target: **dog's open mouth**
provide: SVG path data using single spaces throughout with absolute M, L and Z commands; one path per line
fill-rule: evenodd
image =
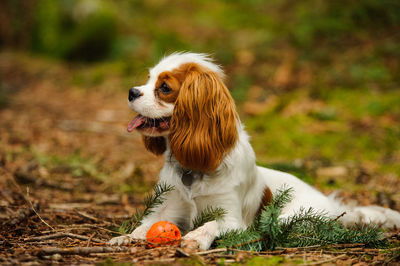
M 155 130 L 160 131 L 164 131 L 169 129 L 169 124 L 171 117 L 155 118 L 150 118 L 140 115 L 139 115 L 129 122 L 127 129 L 128 132 L 131 132 L 136 129 L 146 129 L 146 128 Z

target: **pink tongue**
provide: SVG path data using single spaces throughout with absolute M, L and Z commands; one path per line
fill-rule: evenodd
M 161 121 L 163 122 L 160 122 L 160 128 L 163 129 L 168 129 L 169 127 L 169 122 L 165 121 Z
M 145 122 L 146 118 L 140 115 L 137 116 L 131 121 L 130 122 L 128 125 L 127 130 L 128 132 L 132 132 L 135 129 L 141 125 Z

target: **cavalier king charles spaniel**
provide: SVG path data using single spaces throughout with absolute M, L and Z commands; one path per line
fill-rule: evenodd
M 149 71 L 149 79 L 145 85 L 134 87 L 129 90 L 129 107 L 139 114 L 128 125 L 128 132 L 136 130 L 142 134 L 145 147 L 152 153 L 165 156 L 165 163 L 159 175 L 159 181 L 174 186 L 174 190 L 166 193 L 165 201 L 150 214 L 143 219 L 141 225 L 130 234 L 113 238 L 108 243 L 112 245 L 128 244 L 132 239 L 145 239 L 146 233 L 153 223 L 162 220 L 174 223 L 182 230 L 187 231 L 192 229 L 192 220 L 208 206 L 222 208 L 227 212 L 222 220 L 209 222 L 185 235 L 182 240 L 183 245 L 190 242 L 196 244 L 198 248 L 208 249 L 218 235 L 229 230 L 244 229 L 252 224 L 254 218 L 271 200 L 275 192 L 284 186 L 293 188 L 293 199 L 283 210 L 280 218 L 286 218 L 296 213 L 302 208 L 312 208 L 317 211 L 322 211 L 331 217 L 338 217 L 346 225 L 372 222 L 387 228 L 400 227 L 400 212 L 377 206 L 348 206 L 333 197 L 326 196 L 293 175 L 257 166 L 254 152 L 249 142 L 249 137 L 240 120 L 230 93 L 223 81 L 224 75 L 220 67 L 214 63 L 210 57 L 204 54 L 188 53 L 175 53 L 164 58 Z M 346 215 L 340 216 L 344 211 Z

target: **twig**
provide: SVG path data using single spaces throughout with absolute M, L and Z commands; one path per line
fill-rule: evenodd
M 353 251 L 349 250 L 351 251 L 323 251 L 324 254 L 331 254 L 335 255 L 339 254 L 356 255 L 364 254 L 375 255 L 379 253 L 380 252 L 368 251 L 364 251 L 366 250 L 360 251 Z
M 118 234 L 117 232 L 110 230 L 108 230 L 104 228 L 93 226 L 70 226 L 72 227 L 68 227 L 55 229 L 55 231 L 49 230 L 43 231 L 40 233 L 45 234 L 46 234 L 54 232 L 67 232 L 75 230 L 93 230 L 93 228 L 104 229 L 106 231 L 111 232 L 109 233 L 114 233 Z
M 91 239 L 91 241 L 98 243 L 105 243 L 106 241 L 95 238 L 92 238 L 85 236 L 69 233 L 54 233 L 56 234 L 42 236 L 29 238 L 26 238 L 23 240 L 28 241 L 39 241 L 51 239 L 66 237 L 74 238 L 82 240 L 87 240 Z
M 254 255 L 279 255 L 285 253 L 289 250 L 288 248 L 284 248 L 276 250 L 268 251 L 269 250 L 263 251 L 259 251 L 261 252 L 254 251 L 244 250 L 232 248 L 227 248 L 227 251 L 241 252 L 245 252 Z
M 96 217 L 92 216 L 87 213 L 81 211 L 75 210 L 76 213 L 81 216 L 90 220 L 95 221 L 93 222 L 97 222 L 99 221 Z
M 47 247 L 36 250 L 34 253 L 39 255 L 43 255 L 62 254 L 86 255 L 92 253 L 110 253 L 121 252 L 125 252 L 129 250 L 129 247 L 110 247 L 106 246 L 102 247 L 97 246 L 95 247 L 81 247 L 67 248 Z
M 389 238 L 393 237 L 400 236 L 400 232 L 385 232 L 384 234 L 383 232 L 383 237 L 385 238 Z
M 237 257 L 235 255 L 227 254 L 217 254 L 213 255 L 213 257 L 220 258 L 233 258 Z
M 29 246 L 47 246 L 57 245 L 59 243 L 53 242 L 40 241 L 30 242 L 24 242 L 22 245 L 21 241 L 12 241 L 6 243 L 8 243 L 18 246 L 18 245 Z M 4 243 L 4 241 L 0 241 L 0 245 L 3 245 Z
M 299 249 L 304 250 L 318 248 L 322 246 L 320 245 L 311 245 L 313 246 L 298 247 L 296 248 Z
M 36 210 L 29 198 L 29 187 L 27 187 L 27 196 L 24 195 L 24 193 L 22 193 L 22 189 L 21 188 L 15 179 L 14 175 L 6 168 L 4 168 L 6 173 L 6 175 L 8 175 L 12 182 L 15 186 L 17 188 L 18 192 L 25 200 L 29 204 L 33 211 L 39 218 L 41 221 L 54 231 L 55 229 L 42 219 L 41 217 Z
M 167 259 L 153 260 L 144 260 L 140 262 L 145 263 L 151 263 L 153 265 L 159 265 L 157 264 L 172 262 L 176 260 L 175 258 L 165 258 Z
M 113 227 L 118 227 L 118 225 L 111 222 L 110 222 L 103 220 L 100 221 L 99 219 L 85 212 L 76 210 L 75 212 L 79 215 L 83 217 L 98 223 L 101 222 L 105 224 L 106 225 L 115 226 Z
M 95 232 L 91 235 L 90 235 L 86 245 L 86 247 L 89 247 L 91 241 L 96 234 L 96 232 Z
M 282 250 L 265 251 L 259 252 L 259 254 L 268 255 L 279 255 L 285 253 L 286 253 L 287 250 L 285 249 L 280 249 Z
M 336 221 L 342 217 L 346 214 L 346 211 L 343 212 L 343 213 L 338 216 L 334 219 L 332 220 L 335 221 Z
M 29 187 L 27 187 L 27 195 L 26 199 L 29 203 L 32 209 L 42 222 L 54 231 L 55 231 L 55 229 L 45 221 L 43 219 L 35 209 L 32 203 L 29 198 Z
M 197 252 L 196 251 L 195 255 L 203 255 L 212 253 L 225 252 L 227 251 L 227 248 L 219 248 L 215 249 L 209 250 Z
M 224 263 L 221 265 L 225 264 L 228 264 L 233 263 L 236 261 L 233 259 L 224 259 L 223 261 L 219 260 L 220 263 Z
M 352 244 L 339 244 L 331 245 L 328 247 L 335 248 L 350 248 L 359 247 L 363 247 L 366 245 L 363 243 L 356 243 Z
M 176 249 L 177 253 L 178 253 L 184 256 L 185 257 L 190 257 L 190 254 L 186 252 L 182 249 L 180 248 L 178 248 Z
M 92 204 L 90 203 L 49 203 L 49 207 L 50 209 L 63 210 L 69 210 L 79 208 L 87 208 L 92 206 Z
M 95 228 L 99 229 L 112 233 L 122 235 L 122 233 L 105 228 L 99 225 L 93 224 L 74 224 L 70 225 L 59 225 L 59 227 L 63 227 L 63 229 L 56 229 L 56 231 L 65 231 L 79 229 L 90 229 Z M 44 231 L 43 233 L 45 233 Z
M 318 265 L 326 263 L 333 261 L 335 261 L 348 255 L 344 254 L 341 254 L 343 255 L 340 255 L 336 257 L 321 261 L 314 262 L 310 263 L 306 263 L 303 265 Z

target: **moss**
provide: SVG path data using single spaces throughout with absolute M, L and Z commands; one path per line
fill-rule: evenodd
M 247 261 L 246 265 L 251 266 L 272 265 L 270 266 L 275 265 L 283 264 L 284 262 L 284 258 L 280 256 L 274 256 L 269 258 L 261 257 L 255 257 Z
M 205 264 L 201 258 L 201 257 L 192 255 L 194 256 L 188 257 L 190 258 L 185 258 L 177 259 L 176 264 L 181 265 L 188 265 L 201 266 L 205 265 Z
M 115 261 L 111 258 L 106 258 L 103 262 L 97 263 L 95 264 L 98 266 L 127 266 L 134 265 L 133 263 L 125 262 L 117 262 Z

